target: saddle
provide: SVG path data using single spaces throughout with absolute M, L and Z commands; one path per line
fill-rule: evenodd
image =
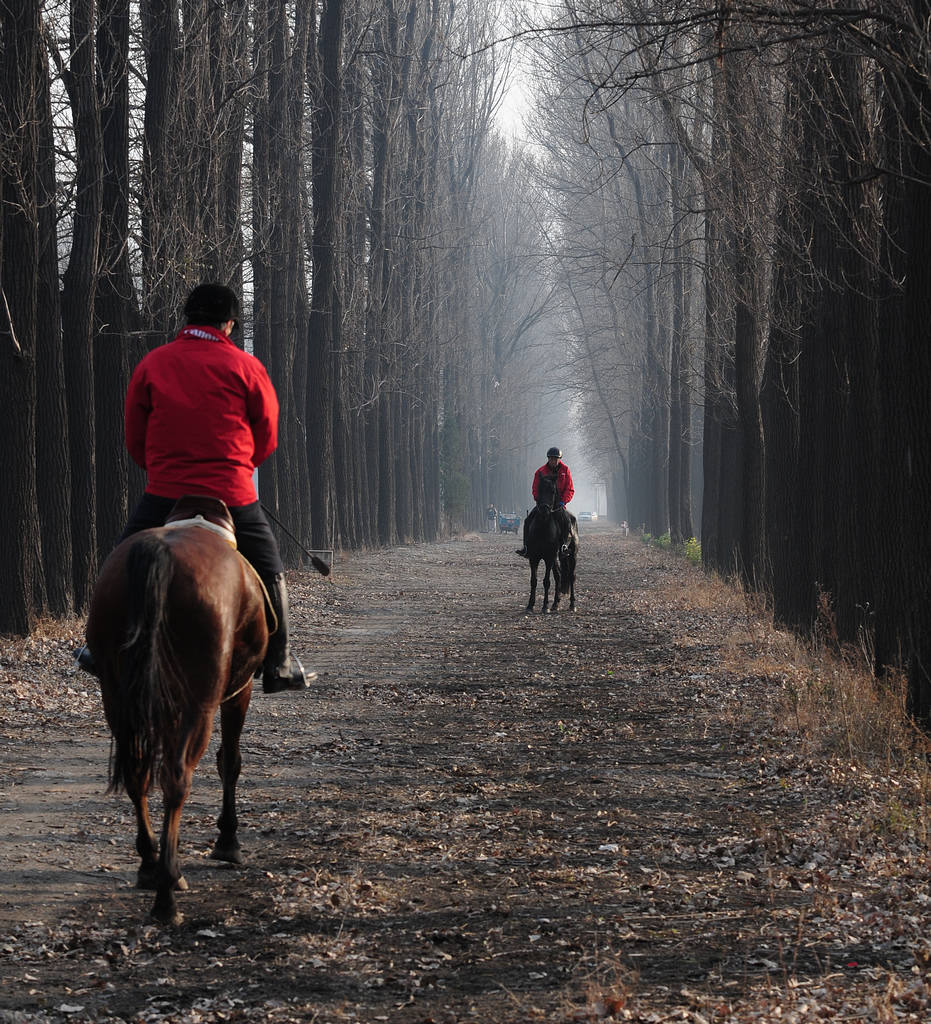
M 222 500 L 209 496 L 185 495 L 178 499 L 166 519 L 165 527 L 176 528 L 193 525 L 209 529 L 221 536 L 235 549 L 237 547 L 234 523 L 228 507 Z

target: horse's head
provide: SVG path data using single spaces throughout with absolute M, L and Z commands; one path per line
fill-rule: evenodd
M 548 512 L 553 510 L 557 504 L 557 498 L 556 481 L 554 477 L 546 475 L 542 475 L 539 481 L 537 500 L 537 506 L 539 510 Z

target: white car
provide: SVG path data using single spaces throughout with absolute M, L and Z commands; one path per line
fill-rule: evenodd
M 596 512 L 580 512 L 578 516 L 578 521 L 593 521 L 598 519 L 598 516 Z

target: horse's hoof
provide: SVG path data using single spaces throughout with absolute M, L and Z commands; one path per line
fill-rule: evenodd
M 182 924 L 184 919 L 183 916 L 176 906 L 172 905 L 171 907 L 165 908 L 160 908 L 154 905 L 149 915 L 153 921 L 163 926 L 176 927 Z
M 221 847 L 218 843 L 209 855 L 210 859 L 224 862 L 236 865 L 242 865 L 244 861 L 241 851 L 238 845 L 234 846 L 227 846 Z
M 188 884 L 183 876 L 179 876 L 172 887 L 174 891 L 188 891 L 189 887 Z
M 137 874 L 136 888 L 141 890 L 154 891 L 157 887 L 156 878 L 157 880 L 157 866 L 150 867 L 140 867 Z

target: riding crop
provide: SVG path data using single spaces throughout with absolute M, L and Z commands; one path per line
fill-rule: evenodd
M 331 568 L 329 564 L 314 553 L 306 548 L 287 528 L 275 514 L 263 503 L 260 505 L 265 512 L 278 526 L 303 552 L 308 558 L 312 566 L 323 576 L 327 576 L 331 573 Z M 332 552 L 328 549 L 325 553 L 329 554 L 332 558 Z

